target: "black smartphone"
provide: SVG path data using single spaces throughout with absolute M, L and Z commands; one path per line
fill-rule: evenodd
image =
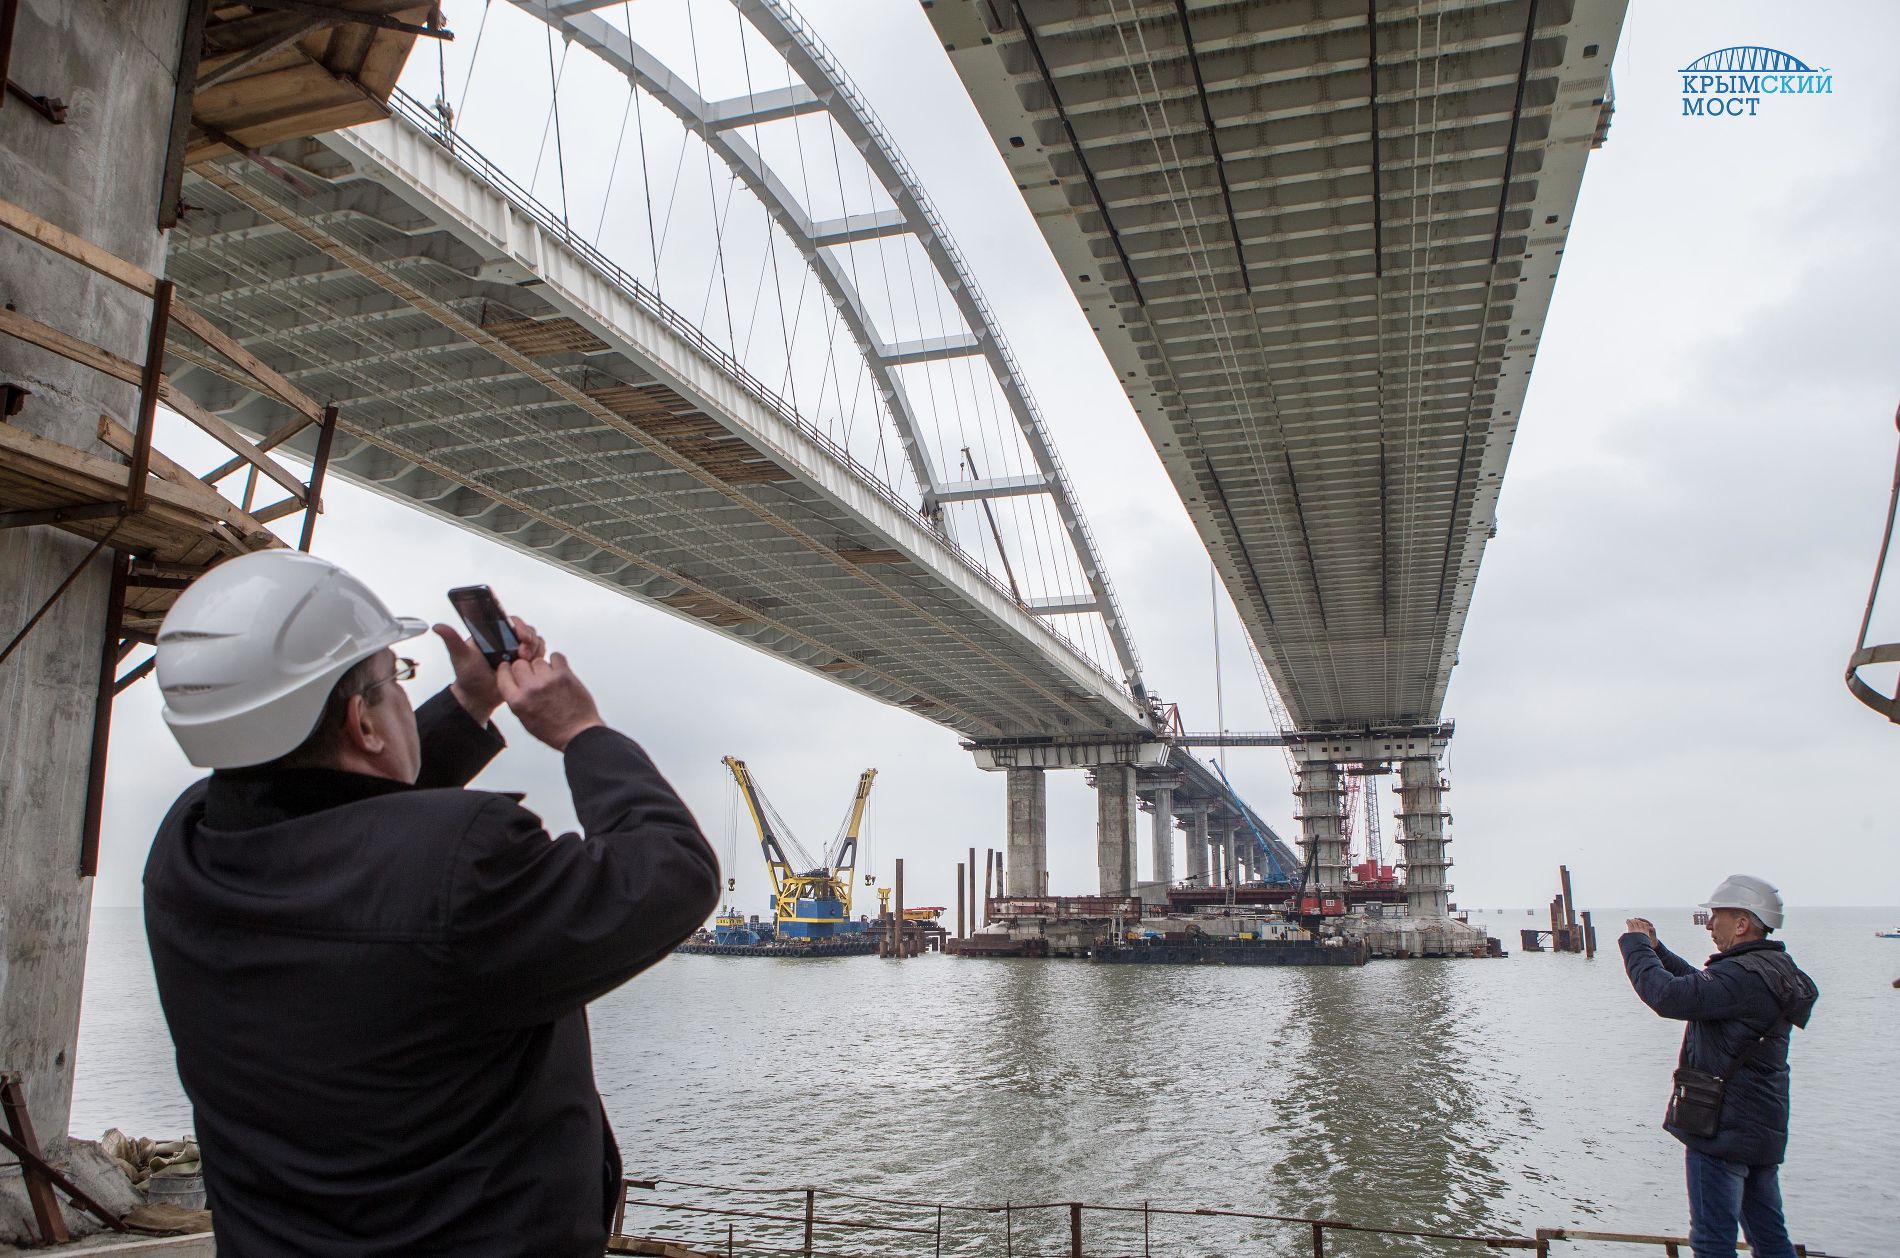
M 519 654 L 520 644 L 512 626 L 491 589 L 486 584 L 450 589 L 448 598 L 468 629 L 471 640 L 492 666 L 515 660 Z

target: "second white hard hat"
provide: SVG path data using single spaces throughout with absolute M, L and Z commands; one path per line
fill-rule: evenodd
M 1748 911 L 1754 915 L 1770 930 L 1779 929 L 1783 922 L 1783 904 L 1777 888 L 1762 879 L 1748 875 L 1732 875 L 1724 879 L 1701 907 L 1705 909 L 1731 908 Z
M 157 677 L 166 723 L 191 762 L 199 767 L 234 768 L 267 763 L 297 748 L 314 730 L 333 686 L 350 667 L 393 644 L 426 631 L 425 621 L 393 617 L 381 600 L 355 577 L 329 561 L 299 551 L 271 550 L 233 558 L 206 573 L 183 592 L 165 618 L 157 636 Z

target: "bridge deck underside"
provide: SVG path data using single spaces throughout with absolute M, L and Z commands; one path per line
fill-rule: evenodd
M 1076 669 L 973 603 L 960 589 L 752 440 L 724 414 L 655 377 L 633 345 L 608 343 L 387 187 L 360 177 L 314 141 L 296 155 L 313 193 L 300 197 L 257 167 L 217 167 L 247 198 L 199 177 L 187 189 L 193 212 L 172 243 L 168 270 L 188 299 L 307 393 L 342 407 L 331 472 L 731 636 L 971 736 L 1138 730 L 1130 705 L 1107 698 L 1115 684 L 1078 685 Z M 188 345 L 174 345 L 174 379 L 238 428 L 262 435 L 285 417 L 198 364 Z M 292 203 L 309 236 L 257 212 L 259 199 Z M 373 274 L 347 265 L 339 253 L 373 260 Z M 404 291 L 423 293 L 429 308 L 419 308 Z
M 1196 522 L 1297 724 L 1310 727 L 1432 721 L 1441 709 L 1586 155 L 1606 117 L 1607 72 L 1623 5 L 1597 5 L 1586 18 L 1567 0 L 1439 4 L 1322 0 L 1297 3 L 1026 0 L 1020 5 L 938 5 L 932 17 Z

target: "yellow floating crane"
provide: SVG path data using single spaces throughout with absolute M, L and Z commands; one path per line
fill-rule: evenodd
M 767 799 L 743 761 L 729 755 L 723 759 L 738 786 L 756 826 L 773 887 L 773 906 L 777 937 L 782 940 L 824 938 L 861 932 L 865 926 L 852 918 L 852 896 L 860 830 L 876 769 L 868 768 L 861 774 L 852 804 L 822 863 L 802 847 Z

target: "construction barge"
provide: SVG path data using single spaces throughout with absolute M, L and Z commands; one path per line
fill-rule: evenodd
M 1113 964 L 1246 965 L 1360 965 L 1377 958 L 1494 957 L 1503 955 L 1496 939 L 1459 917 L 1417 919 L 1379 903 L 1322 906 L 1317 912 L 1293 913 L 1286 888 L 1224 888 L 1218 900 L 1195 888 L 1182 895 L 1172 891 L 1164 903 L 1144 903 L 1140 897 L 991 897 L 985 901 L 984 923 L 965 938 L 947 941 L 946 950 L 965 957 L 1078 958 Z

